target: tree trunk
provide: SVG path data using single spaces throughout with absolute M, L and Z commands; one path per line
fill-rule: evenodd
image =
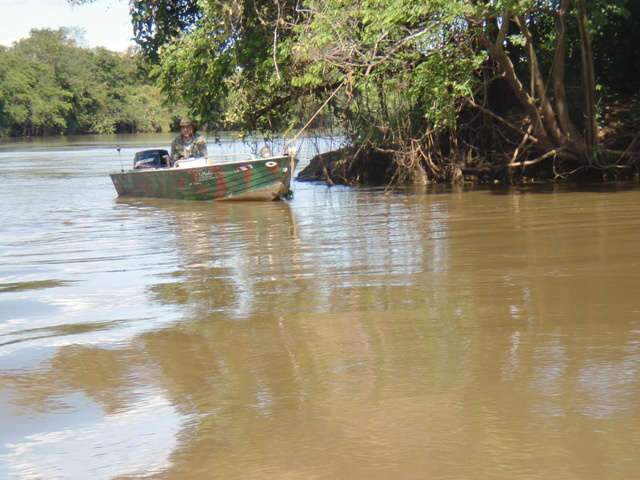
M 539 99 L 543 122 L 547 131 L 554 139 L 559 144 L 563 144 L 565 139 L 556 119 L 556 115 L 546 93 L 546 85 L 540 70 L 539 64 L 532 37 L 524 18 L 517 16 L 516 20 L 525 38 L 526 42 L 530 71 L 533 84 L 532 91 L 536 92 Z
M 510 17 L 509 13 L 505 12 L 502 17 L 502 25 L 495 43 L 488 38 L 481 38 L 483 43 L 488 50 L 490 56 L 496 63 L 504 75 L 506 80 L 511 87 L 517 99 L 527 114 L 533 127 L 534 136 L 538 139 L 538 147 L 544 150 L 550 150 L 554 148 L 554 143 L 546 129 L 541 115 L 535 103 L 534 99 L 528 92 L 518 77 L 513 64 L 503 47 L 503 41 L 506 35 Z
M 588 149 L 593 149 L 597 142 L 597 127 L 595 113 L 595 78 L 592 49 L 590 36 L 588 30 L 588 23 L 587 12 L 584 0 L 575 0 L 577 11 L 578 25 L 580 37 L 582 73 L 582 78 L 584 94 L 584 107 L 585 141 Z
M 583 144 L 584 140 L 570 118 L 568 110 L 565 87 L 566 38 L 566 15 L 570 6 L 571 0 L 561 0 L 558 12 L 556 18 L 556 25 L 557 37 L 552 70 L 556 111 L 561 128 L 571 143 Z

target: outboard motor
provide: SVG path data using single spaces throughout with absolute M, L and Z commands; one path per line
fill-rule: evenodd
M 169 166 L 169 154 L 167 150 L 159 149 L 153 149 L 151 150 L 146 150 L 138 152 L 134 155 L 133 168 L 135 169 L 164 168 Z

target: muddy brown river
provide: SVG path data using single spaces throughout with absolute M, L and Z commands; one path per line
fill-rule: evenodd
M 133 137 L 0 143 L 0 479 L 92 479 L 131 478 L 178 479 L 635 479 L 640 475 L 640 190 L 632 187 L 479 189 L 446 191 L 358 189 L 296 183 L 294 201 L 278 203 L 220 203 L 116 198 L 107 173 L 129 164 L 134 150 L 168 144 L 168 137 Z M 229 140 L 210 150 L 241 151 L 248 147 Z

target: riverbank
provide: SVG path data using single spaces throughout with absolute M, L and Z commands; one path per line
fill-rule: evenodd
M 424 154 L 407 162 L 402 158 L 407 156 L 406 152 L 380 148 L 346 147 L 314 156 L 297 177 L 298 182 L 323 182 L 329 185 L 424 185 L 432 183 L 513 184 L 539 182 L 562 182 L 585 183 L 620 181 L 637 183 L 640 179 L 639 154 L 635 138 L 626 150 L 608 150 L 608 159 L 586 163 L 564 158 L 554 150 L 532 160 L 524 158 L 520 161 L 509 163 L 471 159 L 459 162 L 445 159 L 436 164 Z

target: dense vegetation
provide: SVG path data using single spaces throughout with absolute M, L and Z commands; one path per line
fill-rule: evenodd
M 627 0 L 131 0 L 136 36 L 146 55 L 158 62 L 155 72 L 164 91 L 185 102 L 205 120 L 222 128 L 234 127 L 250 131 L 280 131 L 300 123 L 337 89 L 327 111 L 346 133 L 353 147 L 344 151 L 349 160 L 341 170 L 345 181 L 357 181 L 369 164 L 385 171 L 382 179 L 404 181 L 457 180 L 463 173 L 510 180 L 527 176 L 563 178 L 580 173 L 613 176 L 637 174 L 638 146 L 635 133 L 640 125 L 640 55 L 635 47 L 640 39 L 640 4 Z
M 163 103 L 164 94 L 148 78 L 147 68 L 140 55 L 117 53 L 101 48 L 89 49 L 79 47 L 68 30 L 33 30 L 29 38 L 18 41 L 10 48 L 0 47 L 0 135 L 30 135 L 82 133 L 146 132 L 167 130 L 174 114 Z

